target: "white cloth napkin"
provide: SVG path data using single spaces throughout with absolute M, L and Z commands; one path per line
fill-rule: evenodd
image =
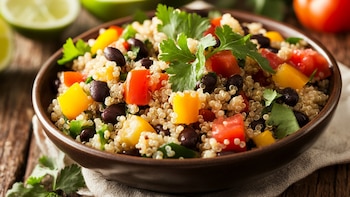
M 290 163 L 281 169 L 266 177 L 258 180 L 253 184 L 242 186 L 228 190 L 208 194 L 196 195 L 205 197 L 238 196 L 255 197 L 259 196 L 264 197 L 277 196 L 287 189 L 290 185 L 307 176 L 318 169 L 323 167 L 337 164 L 350 163 L 350 143 L 348 143 L 350 137 L 348 117 L 350 117 L 350 85 L 350 69 L 340 63 L 339 64 L 342 75 L 343 86 L 341 99 L 340 99 L 337 111 L 327 130 L 323 133 L 313 146 Z M 83 168 L 82 171 L 87 186 L 92 196 L 101 197 L 111 197 L 115 196 L 128 197 L 172 197 L 177 195 L 159 193 L 133 188 L 114 181 L 105 180 L 100 174 L 91 170 Z M 37 122 L 36 118 L 33 118 L 33 126 L 35 137 L 42 139 L 37 141 L 43 153 L 48 155 L 57 154 L 57 149 L 51 148 L 55 146 L 47 140 L 42 140 L 44 132 L 40 132 L 41 129 Z M 276 184 L 269 184 L 273 182 Z

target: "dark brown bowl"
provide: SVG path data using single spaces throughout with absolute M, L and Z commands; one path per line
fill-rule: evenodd
M 56 95 L 52 87 L 48 84 L 52 84 L 60 68 L 55 62 L 62 56 L 62 50 L 57 51 L 52 57 L 48 59 L 39 72 L 34 83 L 33 92 L 33 103 L 35 112 L 46 133 L 56 146 L 83 167 L 100 172 L 106 179 L 115 180 L 130 186 L 155 191 L 173 193 L 195 193 L 221 190 L 242 184 L 251 184 L 251 181 L 270 173 L 275 170 L 284 166 L 306 150 L 314 143 L 326 128 L 334 113 L 340 96 L 342 83 L 339 69 L 336 61 L 323 45 L 301 32 L 284 24 L 259 16 L 237 11 L 226 10 L 222 12 L 228 12 L 241 21 L 251 22 L 255 21 L 263 24 L 266 29 L 279 31 L 286 37 L 290 36 L 303 38 L 317 51 L 325 57 L 329 63 L 333 73 L 330 79 L 330 98 L 318 116 L 297 132 L 267 147 L 240 153 L 207 159 L 193 159 L 175 160 L 171 159 L 157 160 L 105 152 L 91 148 L 77 142 L 57 129 L 50 119 L 47 109 L 52 100 Z M 131 16 L 109 22 L 85 32 L 76 38 L 88 39 L 97 37 L 99 29 L 113 25 L 119 25 L 132 21 Z

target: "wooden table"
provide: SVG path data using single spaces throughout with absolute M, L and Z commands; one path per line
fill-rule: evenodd
M 31 95 L 32 85 L 37 72 L 44 61 L 52 54 L 61 47 L 67 37 L 73 37 L 86 30 L 100 23 L 101 23 L 83 10 L 77 21 L 68 29 L 64 33 L 59 40 L 41 41 L 32 40 L 15 33 L 14 37 L 15 47 L 12 62 L 7 70 L 0 73 L 0 176 L 0 196 L 4 196 L 13 183 L 19 181 L 23 181 L 30 173 L 40 153 L 33 139 L 31 127 L 31 119 L 34 113 L 32 108 Z M 341 164 L 320 169 L 289 187 L 281 196 L 285 197 L 290 196 L 350 196 L 350 164 Z M 326 47 L 333 53 L 336 59 L 346 65 L 350 65 L 350 33 L 340 34 L 331 34 L 312 32 L 308 32 L 322 43 L 326 43 Z M 293 17 L 289 17 L 286 21 L 304 30 Z

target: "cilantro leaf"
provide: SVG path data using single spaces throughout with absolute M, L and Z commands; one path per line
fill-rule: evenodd
M 294 114 L 292 110 L 286 106 L 277 103 L 273 103 L 272 108 L 269 119 L 267 120 L 267 124 L 277 127 L 276 128 L 275 134 L 278 139 L 280 139 L 295 132 L 300 128 Z
M 158 25 L 158 30 L 165 33 L 168 37 L 176 40 L 178 35 L 183 32 L 187 37 L 197 39 L 201 38 L 205 30 L 209 28 L 210 24 L 209 19 L 201 17 L 201 16 L 195 13 L 188 13 L 184 11 L 176 10 L 172 7 L 168 7 L 165 5 L 160 4 L 157 6 L 156 17 L 162 21 L 162 23 Z
M 87 52 L 90 52 L 90 46 L 81 39 L 78 40 L 74 46 L 74 44 L 72 38 L 68 38 L 63 46 L 63 57 L 56 62 L 60 65 L 63 65 L 70 62 L 79 56 L 83 55 Z
M 176 44 L 175 39 L 169 39 L 165 40 L 160 44 L 160 48 L 162 52 L 160 55 L 160 59 L 164 61 L 178 61 L 189 62 L 194 60 L 195 59 L 195 55 L 191 53 L 191 52 L 188 47 L 187 42 L 187 36 L 184 34 L 180 34 Z
M 268 60 L 261 55 L 257 50 L 257 48 L 255 44 L 250 41 L 250 35 L 243 36 L 237 33 L 233 32 L 231 28 L 227 25 L 222 26 L 224 27 L 217 27 L 215 31 L 215 33 L 219 39 L 220 41 L 220 46 L 214 50 L 212 52 L 210 55 L 223 50 L 230 50 L 237 59 L 244 59 L 248 56 L 254 60 L 259 64 L 262 69 L 270 73 L 274 73 L 275 72 L 271 67 L 269 64 Z
M 24 183 L 20 182 L 15 182 L 11 189 L 7 191 L 6 196 L 7 197 L 29 197 L 33 196 L 40 197 L 45 197 L 49 196 L 50 192 L 47 191 L 43 186 L 38 184 L 30 185 L 24 185 Z
M 164 61 L 170 61 L 169 67 L 166 71 L 170 76 L 169 82 L 171 83 L 173 91 L 177 91 L 190 90 L 194 89 L 198 80 L 202 75 L 205 69 L 205 64 L 206 58 L 204 54 L 205 49 L 210 46 L 214 46 L 216 43 L 215 38 L 210 34 L 200 39 L 198 44 L 196 53 L 192 54 L 188 48 L 187 43 L 187 38 L 185 34 L 180 34 L 179 38 L 176 45 L 175 40 L 169 39 L 161 43 L 160 47 L 162 52 L 160 55 L 160 59 Z
M 56 186 L 56 190 L 60 189 L 64 191 L 66 194 L 70 194 L 77 191 L 78 188 L 81 188 L 85 186 L 85 184 L 83 176 L 81 172 L 81 168 L 77 165 L 75 164 L 71 164 L 73 165 L 68 166 L 61 170 L 57 178 Z
M 265 89 L 263 93 L 263 97 L 265 100 L 265 106 L 270 106 L 276 98 L 280 97 L 282 95 L 276 92 L 278 91 L 270 89 Z
M 285 41 L 291 44 L 297 44 L 300 40 L 301 42 L 302 38 L 294 37 L 288 37 L 288 39 L 287 37 Z

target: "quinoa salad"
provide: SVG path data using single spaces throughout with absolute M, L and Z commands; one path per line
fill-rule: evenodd
M 156 159 L 175 158 L 210 158 L 230 154 L 234 154 L 268 146 L 296 132 L 316 116 L 327 102 L 329 78 L 331 73 L 327 60 L 317 52 L 309 47 L 304 40 L 294 37 L 284 38 L 279 32 L 266 29 L 258 22 L 248 23 L 239 21 L 229 14 L 216 12 L 204 17 L 162 5 L 158 5 L 155 16 L 141 21 L 136 21 L 120 26 L 112 26 L 100 30 L 98 37 L 87 41 L 78 40 L 74 43 L 70 38 L 63 46 L 63 55 L 57 66 L 62 66 L 62 72 L 57 73 L 55 84 L 57 91 L 57 98 L 53 99 L 48 109 L 51 119 L 59 130 L 87 146 L 108 152 Z

